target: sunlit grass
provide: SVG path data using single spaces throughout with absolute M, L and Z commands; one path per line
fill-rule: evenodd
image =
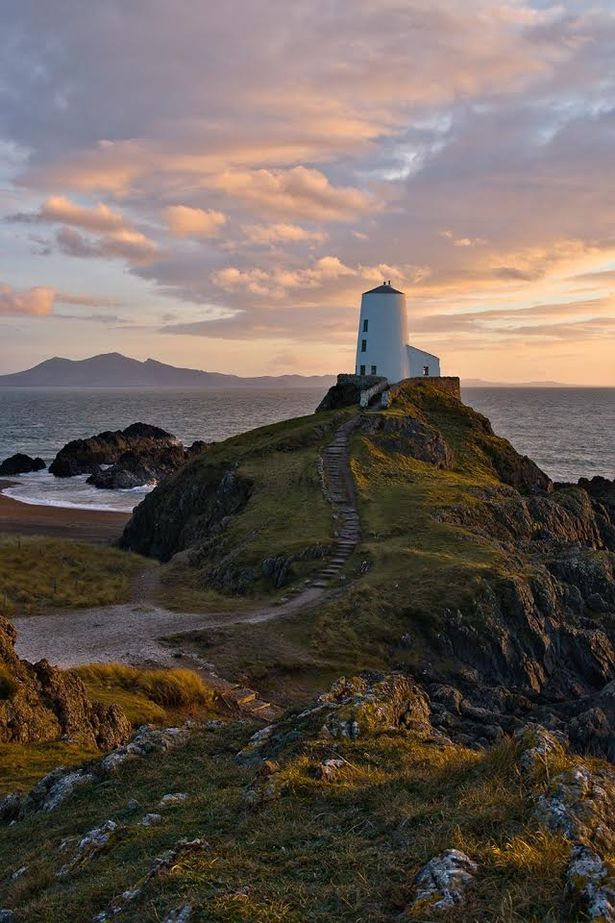
M 118 603 L 130 598 L 132 581 L 137 572 L 147 564 L 138 556 L 107 547 L 82 542 L 44 537 L 6 536 L 0 538 L 0 609 L 7 615 L 30 613 L 52 607 L 71 608 Z

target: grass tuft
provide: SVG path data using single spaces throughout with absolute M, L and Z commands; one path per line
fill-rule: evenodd
M 104 664 L 89 664 L 77 667 L 75 671 L 88 687 L 101 687 L 112 691 L 117 689 L 141 694 L 154 703 L 164 708 L 177 708 L 193 705 L 213 704 L 214 692 L 196 672 L 186 669 L 152 670 L 142 669 L 118 663 L 106 663 Z

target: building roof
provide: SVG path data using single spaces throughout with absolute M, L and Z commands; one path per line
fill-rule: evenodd
M 392 287 L 390 283 L 384 283 L 380 285 L 375 288 L 364 293 L 365 294 L 404 294 L 404 293 Z

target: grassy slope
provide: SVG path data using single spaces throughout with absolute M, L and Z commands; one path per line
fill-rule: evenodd
M 392 647 L 396 662 L 415 666 L 425 654 L 424 633 L 435 631 L 444 609 L 460 607 L 476 595 L 484 579 L 525 569 L 528 563 L 518 561 L 495 542 L 438 519 L 437 512 L 450 506 L 479 506 L 484 489 L 510 491 L 497 476 L 490 458 L 491 453 L 511 451 L 507 441 L 485 433 L 474 411 L 423 382 L 400 394 L 384 416 L 412 415 L 441 430 L 454 454 L 454 470 L 442 470 L 404 454 L 379 447 L 377 439 L 357 432 L 351 445 L 351 463 L 356 484 L 363 532 L 362 546 L 349 562 L 348 577 L 357 577 L 361 561 L 367 561 L 370 569 L 339 596 L 312 610 L 260 625 L 239 625 L 197 633 L 195 643 L 223 672 L 243 677 L 282 702 L 304 701 L 341 673 L 390 667 Z M 398 647 L 399 639 L 409 632 L 413 644 L 404 651 Z
M 89 920 L 112 898 L 139 881 L 155 857 L 182 837 L 204 837 L 212 847 L 205 855 L 185 860 L 147 889 L 138 904 L 121 917 L 129 923 L 161 920 L 169 909 L 189 899 L 200 905 L 194 921 L 229 923 L 317 923 L 397 920 L 412 899 L 414 875 L 424 862 L 445 848 L 458 847 L 470 853 L 480 865 L 477 883 L 464 908 L 438 916 L 438 920 L 543 923 L 556 923 L 569 844 L 561 837 L 540 832 L 531 818 L 531 800 L 549 777 L 573 762 L 569 756 L 552 756 L 536 778 L 524 781 L 514 768 L 515 747 L 510 741 L 484 752 L 424 743 L 418 738 L 401 734 L 335 744 L 347 764 L 334 784 L 314 779 L 310 766 L 331 755 L 330 745 L 315 742 L 282 769 L 283 795 L 257 809 L 246 808 L 242 796 L 255 770 L 237 766 L 233 757 L 252 729 L 243 725 L 231 725 L 224 729 L 198 731 L 186 748 L 124 767 L 110 782 L 79 793 L 54 814 L 35 817 L 4 831 L 0 849 L 0 865 L 9 870 L 28 864 L 30 873 L 14 882 L 3 879 L 0 889 L 1 906 L 19 907 L 29 921 Z M 67 855 L 57 851 L 65 837 L 77 837 L 110 817 L 126 826 L 110 849 L 64 881 L 54 876 Z M 164 813 L 163 823 L 146 829 L 138 824 L 144 813 L 155 810 L 161 795 L 174 791 L 188 791 L 191 800 Z M 136 798 L 141 808 L 131 813 L 126 804 Z M 411 918 L 427 923 L 432 917 L 421 914 Z
M 80 607 L 118 603 L 130 599 L 132 579 L 147 563 L 137 556 L 99 545 L 92 545 L 82 542 L 46 537 L 12 537 L 0 537 L 0 604 L 7 615 L 31 613 L 46 608 Z
M 215 700 L 213 691 L 197 673 L 186 669 L 162 670 L 146 670 L 112 663 L 108 664 L 89 664 L 74 669 L 84 682 L 90 699 L 109 705 L 115 703 L 121 707 L 135 728 L 145 723 L 159 726 L 182 722 L 188 717 L 215 714 Z M 28 790 L 43 776 L 59 765 L 69 766 L 100 755 L 96 750 L 65 741 L 57 741 L 49 743 L 18 744 L 14 743 L 0 744 L 0 797 L 11 792 Z
M 319 470 L 319 457 L 323 445 L 331 439 L 335 425 L 346 417 L 348 412 L 342 411 L 309 416 L 257 429 L 214 446 L 183 469 L 179 479 L 170 479 L 165 488 L 167 499 L 161 494 L 162 503 L 173 503 L 176 482 L 184 484 L 216 484 L 222 472 L 233 468 L 239 476 L 253 483 L 252 493 L 246 506 L 234 516 L 217 543 L 220 555 L 232 549 L 237 568 L 258 568 L 264 559 L 297 554 L 315 546 L 331 543 L 332 527 L 330 509 L 322 493 Z M 229 597 L 205 585 L 201 575 L 201 565 L 188 568 L 184 559 L 165 566 L 162 576 L 161 600 L 172 608 L 213 609 L 221 611 L 245 607 L 245 602 L 234 597 L 229 605 Z M 320 562 L 308 560 L 293 563 L 291 578 L 295 580 L 305 578 L 320 566 Z M 284 595 L 273 591 L 270 581 L 263 577 L 253 587 L 255 597 Z M 204 566 L 217 562 L 210 558 Z

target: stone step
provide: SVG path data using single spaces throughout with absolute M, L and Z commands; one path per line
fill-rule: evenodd
M 227 690 L 224 693 L 224 697 L 234 702 L 238 705 L 244 706 L 254 701 L 257 697 L 257 693 L 253 690 L 239 687 Z

